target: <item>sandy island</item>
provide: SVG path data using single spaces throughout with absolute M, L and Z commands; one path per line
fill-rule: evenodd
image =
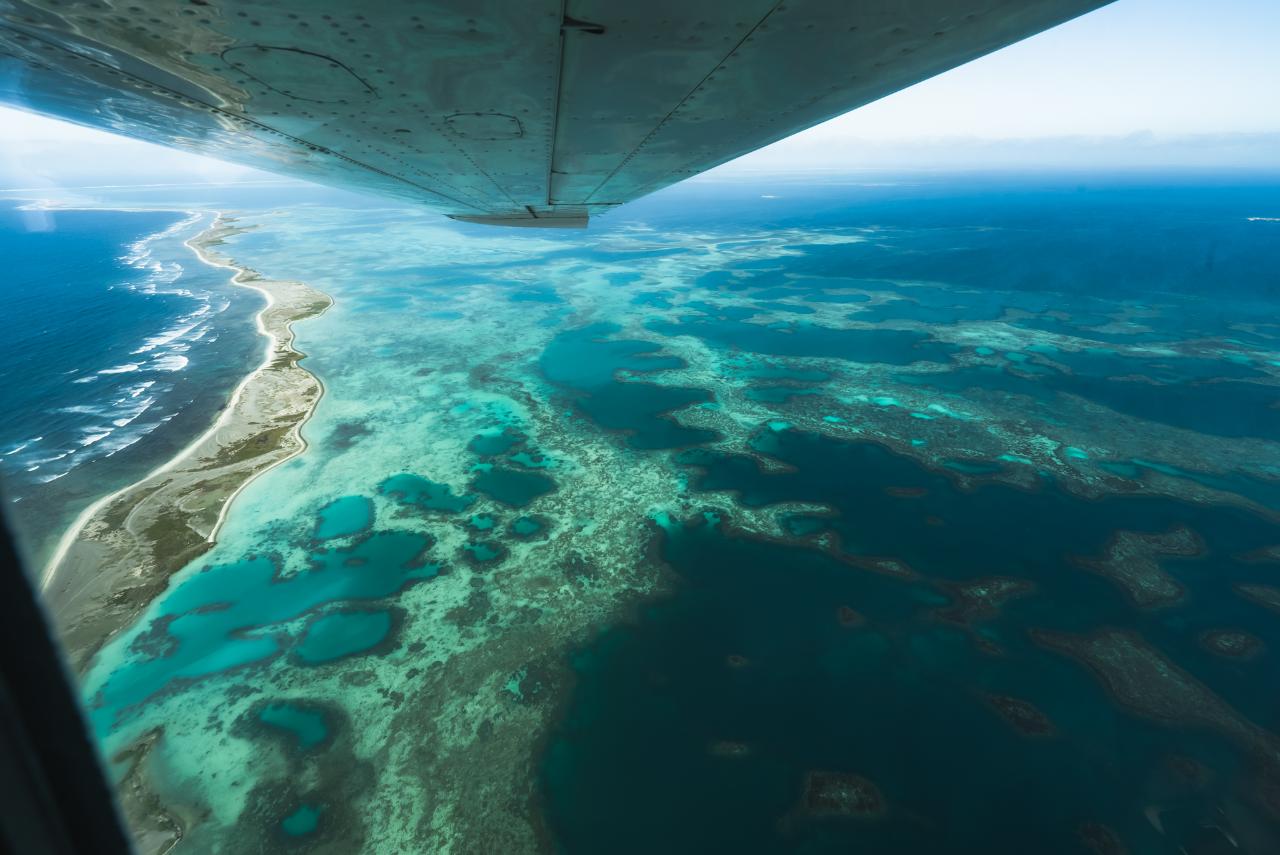
M 317 316 L 333 304 L 330 297 L 300 282 L 266 279 L 215 250 L 227 237 L 248 230 L 220 214 L 210 228 L 186 243 L 205 263 L 234 270 L 231 283 L 261 291 L 268 303 L 257 315 L 257 327 L 268 340 L 264 362 L 238 385 L 215 423 L 172 459 L 136 483 L 100 499 L 84 511 L 63 536 L 44 572 L 40 584 L 73 668 L 81 674 L 95 653 L 116 633 L 132 624 L 149 603 L 166 588 L 171 575 L 211 547 L 231 501 L 254 477 L 301 452 L 306 447 L 299 431 L 324 391 L 318 379 L 297 364 L 306 355 L 294 348 L 293 322 Z

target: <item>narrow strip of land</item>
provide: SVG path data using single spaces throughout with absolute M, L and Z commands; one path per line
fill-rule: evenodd
M 265 361 L 239 384 L 215 423 L 172 459 L 128 487 L 104 497 L 85 510 L 63 536 L 41 579 L 44 595 L 73 667 L 80 672 L 111 637 L 130 624 L 168 584 L 169 576 L 211 547 L 233 499 L 254 477 L 301 452 L 306 447 L 299 431 L 324 391 L 318 379 L 298 364 L 305 354 L 294 348 L 293 322 L 321 315 L 333 302 L 327 295 L 300 282 L 267 279 L 217 250 L 228 237 L 246 230 L 230 218 L 219 215 L 210 228 L 186 243 L 205 263 L 233 270 L 232 283 L 260 291 L 268 302 L 255 319 L 267 342 Z

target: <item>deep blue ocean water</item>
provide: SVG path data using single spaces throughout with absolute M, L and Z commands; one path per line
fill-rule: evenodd
M 1034 493 L 993 485 L 970 492 L 873 443 L 844 443 L 790 430 L 771 439 L 770 455 L 795 468 L 790 474 L 762 475 L 751 459 L 692 454 L 697 490 L 736 489 L 745 504 L 761 506 L 787 499 L 830 502 L 841 513 L 820 526 L 838 530 L 847 555 L 894 556 L 922 577 L 902 580 L 847 566 L 824 556 L 727 535 L 711 524 L 668 530 L 663 555 L 681 579 L 676 597 L 643 610 L 637 623 L 612 630 L 572 660 L 579 679 L 574 703 L 545 760 L 552 815 L 570 852 L 675 852 L 1085 852 L 1076 829 L 1086 821 L 1106 823 L 1138 852 L 1164 852 L 1195 837 L 1186 827 L 1162 837 L 1142 816 L 1153 808 L 1192 828 L 1212 819 L 1216 804 L 1234 804 L 1237 766 L 1229 741 L 1207 729 L 1170 728 L 1120 714 L 1092 678 L 1036 644 L 1028 629 L 1088 633 L 1103 627 L 1137 631 L 1259 725 L 1280 727 L 1280 701 L 1273 667 L 1262 661 L 1229 666 L 1195 644 L 1197 634 L 1223 625 L 1249 632 L 1274 650 L 1280 641 L 1277 617 L 1235 596 L 1222 581 L 1267 583 L 1276 569 L 1237 558 L 1276 540 L 1280 529 L 1255 515 L 1148 498 L 1080 502 L 1047 485 Z M 1137 611 L 1107 581 L 1072 567 L 1071 556 L 1097 553 L 1116 529 L 1158 532 L 1190 524 L 1210 540 L 1209 555 L 1170 567 L 1191 591 L 1192 607 L 1171 613 Z M 807 772 L 850 769 L 875 781 L 892 808 L 876 821 L 806 816 L 799 806 Z M 976 620 L 947 613 L 958 597 L 948 584 L 991 578 L 1015 579 L 1035 586 L 1035 593 Z M 990 694 L 1029 701 L 1069 737 L 1049 739 L 1023 737 L 987 709 Z M 1168 768 L 1168 759 L 1187 754 L 1223 776 L 1197 792 Z M 886 495 L 886 484 L 919 492 L 900 496 Z M 841 618 L 841 608 L 856 610 L 856 626 Z
M 0 259 L 4 260 L 0 321 L 0 470 L 9 512 L 37 559 L 81 508 L 97 497 L 132 482 L 169 457 L 210 423 L 238 381 L 260 358 L 261 347 L 250 317 L 262 305 L 259 294 L 227 284 L 228 272 L 204 265 L 181 243 L 209 224 L 210 215 L 194 216 L 181 211 L 21 210 L 19 203 L 0 200 Z
M 676 578 L 675 593 L 573 655 L 574 695 L 542 761 L 548 818 L 564 852 L 1172 853 L 1269 852 L 1280 846 L 1275 814 L 1260 806 L 1278 771 L 1270 749 L 1238 743 L 1203 710 L 1218 702 L 1273 734 L 1280 730 L 1277 655 L 1280 619 L 1231 585 L 1276 584 L 1276 564 L 1248 557 L 1280 541 L 1276 517 L 1170 499 L 1070 497 L 1045 476 L 1032 491 L 991 484 L 969 489 L 873 442 L 839 441 L 784 426 L 759 434 L 754 448 L 787 467 L 766 475 L 752 458 L 695 449 L 675 452 L 690 468 L 693 490 L 755 508 L 788 501 L 825 502 L 836 515 L 792 521 L 797 536 L 827 532 L 852 563 L 734 533 L 714 515 L 666 526 L 662 554 Z M 874 238 L 858 245 L 796 246 L 797 255 L 708 273 L 696 286 L 765 300 L 860 301 L 826 291 L 835 283 L 901 293 L 850 320 L 945 325 L 1005 317 L 1008 323 L 1111 343 L 1154 345 L 1149 355 L 1039 349 L 1053 369 L 1012 352 L 987 365 L 898 378 L 933 388 L 962 405 L 967 392 L 997 391 L 1053 423 L 1067 394 L 1135 418 L 1207 436 L 1280 441 L 1280 397 L 1266 367 L 1242 352 L 1275 353 L 1280 334 L 1280 185 L 1204 176 L 1194 180 L 928 180 L 891 186 L 769 187 L 771 211 L 762 215 L 758 187 L 677 188 L 684 204 L 637 203 L 657 231 L 713 221 L 770 230 L 838 225 L 874 229 Z M 711 346 L 757 355 L 824 356 L 897 365 L 948 360 L 960 350 L 915 331 L 814 329 L 800 320 L 767 327 L 745 321 L 750 313 L 707 306 L 702 315 L 671 320 L 656 312 L 647 329 L 665 335 L 695 335 Z M 1078 557 L 1101 553 L 1118 530 L 1160 534 L 1182 525 L 1205 538 L 1201 555 L 1160 562 L 1185 593 L 1177 609 L 1137 609 L 1114 584 L 1079 569 Z M 1092 674 L 1047 641 L 1056 632 L 1087 638 L 1139 638 L 1157 658 Z M 1205 648 L 1205 635 L 1225 628 L 1249 634 L 1268 653 L 1231 662 Z M 1280 513 L 1275 480 L 1238 472 L 1216 484 Z M 583 407 L 605 429 L 652 435 L 653 411 L 619 407 L 603 417 Z M 993 712 L 994 697 L 1029 704 L 1050 735 L 1024 734 Z M 1142 310 L 1150 303 L 1162 311 L 1140 321 L 1149 331 L 1088 332 L 1122 304 Z M 974 609 L 963 586 L 996 581 L 1027 587 L 1005 604 Z M 861 802 L 812 781 L 871 781 L 876 797 Z M 762 383 L 753 399 L 779 402 L 822 390 Z M 1153 676 L 1171 667 L 1207 688 L 1213 701 Z M 954 461 L 954 470 L 982 477 L 1009 464 Z M 858 559 L 885 557 L 910 574 L 868 572 Z M 1172 358 L 1167 350 L 1200 340 L 1213 356 Z M 581 348 L 579 330 L 562 334 L 547 356 Z M 1184 472 L 1164 462 L 1156 470 L 1208 484 L 1213 475 Z M 1238 462 L 1276 474 L 1270 454 Z M 1143 464 L 1128 462 L 1127 477 L 1142 478 Z M 903 280 L 947 283 L 903 288 Z

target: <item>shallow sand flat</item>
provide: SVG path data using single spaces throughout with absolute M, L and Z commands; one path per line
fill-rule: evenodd
M 45 571 L 42 587 L 74 669 L 83 671 L 92 656 L 122 628 L 128 626 L 165 586 L 173 572 L 209 548 L 228 503 L 249 479 L 301 451 L 304 445 L 298 431 L 323 390 L 316 378 L 297 364 L 304 355 L 293 347 L 292 322 L 320 315 L 332 302 L 326 295 L 300 282 L 265 279 L 250 269 L 238 267 L 216 249 L 226 238 L 241 231 L 229 218 L 219 218 L 210 229 L 188 242 L 204 262 L 234 270 L 233 283 L 261 291 L 269 303 L 258 315 L 258 328 L 268 340 L 264 364 L 242 382 L 216 423 L 175 458 L 132 486 L 108 496 L 88 508 L 65 535 Z

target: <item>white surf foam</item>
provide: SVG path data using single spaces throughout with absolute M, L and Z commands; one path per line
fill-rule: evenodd
M 188 357 L 178 354 L 169 354 L 158 357 L 152 361 L 151 367 L 157 370 L 173 372 L 183 370 L 189 363 Z
M 97 373 L 106 375 L 132 372 L 141 369 L 140 363 L 127 363 L 123 365 L 98 371 Z

